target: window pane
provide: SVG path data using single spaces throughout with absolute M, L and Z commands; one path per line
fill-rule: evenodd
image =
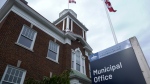
M 83 72 L 84 74 L 84 66 L 82 66 Z
M 20 71 L 19 76 L 20 77 L 22 77 L 23 73 L 24 72 Z
M 79 65 L 80 63 L 80 57 L 78 56 L 76 56 L 76 61 Z
M 19 70 L 16 70 L 15 75 L 16 76 L 18 76 L 19 72 Z
M 58 52 L 56 50 L 56 46 L 57 45 L 53 44 L 53 51 L 56 52 Z
M 52 52 L 53 51 L 48 50 L 48 57 L 49 57 L 54 60 L 56 60 L 56 53 Z
M 53 50 L 53 42 L 50 42 L 50 50 Z
M 74 68 L 74 61 L 72 61 L 71 67 Z
M 26 37 L 30 38 L 30 32 L 31 34 L 30 29 L 28 29 L 27 36 Z
M 16 83 L 17 81 L 17 77 L 14 77 L 13 82 Z
M 76 64 L 76 70 L 80 71 L 80 65 L 78 64 Z
M 58 45 L 55 43 L 51 41 L 50 40 L 50 44 L 49 49 L 56 53 L 57 53 L 57 51 Z
M 32 39 L 33 40 L 35 33 L 33 30 L 31 33 L 30 39 Z
M 80 64 L 80 52 L 78 51 L 76 51 L 76 63 Z
M 76 51 L 76 55 L 80 57 L 80 52 L 78 51 Z
M 29 48 L 31 47 L 31 45 L 32 41 L 25 37 L 21 35 L 19 41 L 19 43 Z
M 2 84 L 14 84 L 12 83 L 11 83 L 3 81 Z
M 85 61 L 82 57 L 82 66 L 84 66 L 84 63 Z
M 7 81 L 8 81 L 9 76 L 10 75 L 6 74 L 4 80 Z
M 9 81 L 10 82 L 12 82 L 13 78 L 12 74 L 11 76 L 10 74 Z
M 26 35 L 26 32 L 27 28 L 24 28 L 22 34 L 22 35 Z
M 20 83 L 21 79 L 22 78 L 18 78 L 17 81 L 17 83 Z
M 26 30 L 25 36 L 28 37 L 29 31 L 29 29 L 27 27 Z
M 72 61 L 74 61 L 74 54 L 72 52 Z
M 15 73 L 15 69 L 12 69 L 11 75 L 14 75 Z
M 10 74 L 10 73 L 12 69 L 13 68 L 8 68 L 7 73 Z

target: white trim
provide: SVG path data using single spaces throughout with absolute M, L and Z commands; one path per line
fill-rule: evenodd
M 7 15 L 11 12 L 11 8 L 6 14 L 0 21 L 0 23 L 7 17 L 5 16 L 9 16 Z
M 76 62 L 75 64 L 76 59 L 75 52 L 72 48 L 72 55 L 74 56 L 72 56 L 74 60 L 73 68 L 71 68 L 75 70 L 76 68 Z M 71 62 L 72 64 L 72 60 L 71 58 Z
M 66 26 L 65 31 L 69 31 L 69 17 L 67 17 Z
M 62 19 L 55 24 L 56 25 L 63 21 L 68 17 L 66 15 L 66 17 Z
M 86 75 L 86 68 L 85 63 L 85 58 L 83 55 L 82 57 L 81 57 L 84 61 L 81 62 L 84 62 L 83 64 L 84 68 L 84 72 L 82 72 Z M 83 67 L 82 70 L 83 71 Z
M 59 64 L 59 62 L 57 62 L 57 61 L 50 58 L 51 57 L 45 57 L 49 60 L 51 60 L 51 61 L 56 63 Z
M 30 28 L 33 28 L 34 25 L 32 24 L 31 23 Z
M 51 78 L 53 73 L 51 71 L 50 74 L 50 78 Z
M 73 21 L 71 19 L 71 32 L 73 32 Z
M 71 40 L 69 38 L 65 38 L 65 44 L 69 43 L 67 44 L 71 45 Z
M 84 35 L 84 30 L 82 30 L 83 38 L 85 38 Z
M 20 60 L 18 60 L 17 63 L 17 67 L 20 67 L 22 61 Z
M 59 41 L 64 44 L 64 40 L 63 37 L 50 30 L 49 28 L 42 24 L 38 21 L 36 20 L 31 16 L 25 12 L 23 11 L 19 8 L 15 6 L 14 5 L 11 9 L 14 13 L 18 14 L 18 15 L 26 20 L 37 27 L 38 28 L 46 33 L 54 38 L 55 38 Z M 51 23 L 50 22 L 50 24 L 51 24 Z
M 28 50 L 32 52 L 34 52 L 34 50 L 32 50 L 23 45 L 19 43 L 15 42 L 15 44 Z
M 16 67 L 15 67 L 11 65 L 7 65 L 3 75 L 1 80 L 0 83 L 1 84 L 2 84 L 2 80 L 3 81 L 9 67 L 10 67 L 21 70 L 22 72 L 23 70 L 23 73 L 20 84 L 23 84 L 25 78 L 26 72 L 26 70 Z

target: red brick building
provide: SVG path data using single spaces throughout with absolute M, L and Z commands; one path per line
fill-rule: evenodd
M 73 84 L 89 84 L 91 83 L 89 71 L 89 62 L 88 57 L 89 55 L 92 51 L 92 49 L 86 41 L 86 33 L 88 30 L 77 18 L 77 14 L 73 11 L 70 9 L 66 9 L 62 11 L 59 15 L 59 18 L 53 23 L 52 23 L 45 18 L 30 7 L 28 6 L 26 1 L 22 0 L 7 0 L 7 1 L 1 9 L 0 12 L 0 84 L 23 84 L 24 80 L 31 77 L 35 79 L 40 80 L 45 76 L 49 77 L 50 76 L 54 74 L 56 75 L 61 74 L 64 70 L 68 69 L 72 69 L 74 73 L 70 75 L 70 83 Z

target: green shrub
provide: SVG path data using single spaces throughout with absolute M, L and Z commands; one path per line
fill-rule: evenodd
M 27 81 L 26 79 L 24 84 L 70 84 L 70 80 L 69 77 L 71 72 L 72 74 L 72 71 L 70 70 L 65 70 L 62 74 L 58 75 L 54 75 L 50 78 L 51 77 L 43 77 L 43 80 L 39 81 L 32 78 L 28 78 Z

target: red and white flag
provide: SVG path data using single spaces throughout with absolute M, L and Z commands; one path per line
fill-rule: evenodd
M 76 5 L 76 1 L 74 0 L 69 0 L 69 3 L 75 3 Z
M 74 0 L 69 0 L 69 3 L 75 3 L 76 5 L 76 1 Z
M 116 12 L 118 10 L 114 10 L 112 6 L 111 5 L 110 1 L 108 0 L 104 0 L 107 7 L 110 12 Z

